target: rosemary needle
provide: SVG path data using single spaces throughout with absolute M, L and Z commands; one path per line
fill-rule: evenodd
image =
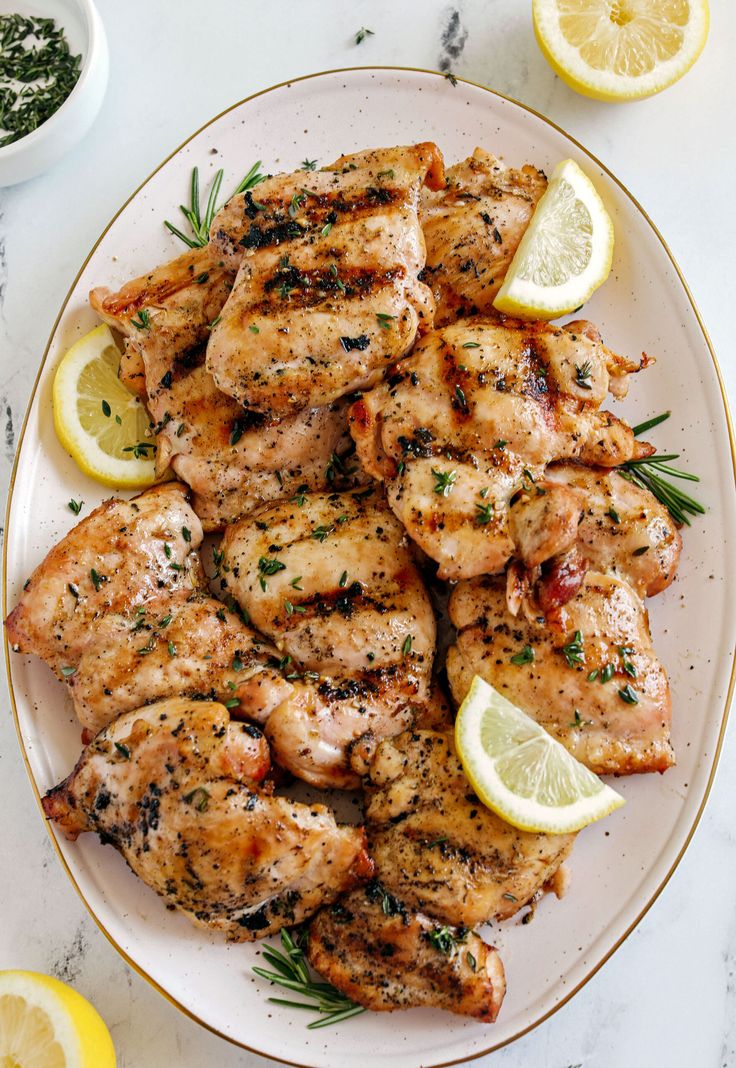
M 264 959 L 275 970 L 271 971 L 255 966 L 252 971 L 260 977 L 285 989 L 296 993 L 309 1000 L 297 1001 L 271 996 L 269 1002 L 320 1013 L 320 1017 L 307 1025 L 310 1030 L 337 1023 L 366 1011 L 363 1006 L 357 1004 L 340 992 L 330 984 L 312 979 L 301 946 L 285 928 L 281 930 L 282 951 L 266 945 L 262 950 Z M 303 936 L 298 933 L 297 941 Z
M 188 236 L 166 219 L 164 224 L 168 230 L 190 248 L 204 247 L 209 242 L 209 233 L 212 222 L 218 210 L 217 202 L 223 179 L 224 172 L 221 168 L 216 172 L 212 182 L 203 215 L 200 206 L 199 168 L 195 167 L 192 172 L 190 187 L 190 206 L 180 205 L 180 209 L 190 227 L 192 236 Z M 231 196 L 250 190 L 265 180 L 266 176 L 260 172 L 261 161 L 259 160 L 250 169 L 234 191 Z
M 705 514 L 705 507 L 669 479 L 674 478 L 682 481 L 699 482 L 699 476 L 671 467 L 669 461 L 677 459 L 679 454 L 653 454 L 645 459 L 629 461 L 619 466 L 620 473 L 631 482 L 650 491 L 667 509 L 676 523 L 690 525 L 689 515 Z M 668 420 L 671 414 L 668 410 L 633 427 L 633 432 L 636 437 Z

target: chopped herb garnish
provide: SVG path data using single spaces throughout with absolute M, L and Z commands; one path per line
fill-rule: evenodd
M 77 666 L 62 666 L 61 671 L 62 675 L 66 678 L 73 676 L 77 670 Z
M 237 651 L 232 661 L 232 670 L 235 672 L 242 672 L 244 669 L 244 665 L 240 656 Z
M 449 927 L 445 926 L 427 932 L 426 937 L 437 950 L 448 956 L 452 953 L 456 943 L 456 939 Z
M 487 504 L 475 504 L 476 514 L 475 518 L 477 523 L 480 525 L 487 525 L 492 521 L 494 509 L 494 503 L 489 503 Z
M 500 439 L 495 442 L 493 447 L 500 450 L 504 450 L 508 444 L 507 440 Z
M 327 222 L 322 228 L 320 232 L 322 237 L 326 237 L 330 234 L 333 224 L 332 222 Z
M 355 35 L 355 44 L 360 45 L 366 37 L 374 35 L 374 31 L 373 31 L 366 27 L 361 27 Z
M 260 584 L 262 589 L 266 591 L 266 585 L 265 576 L 271 576 L 285 569 L 286 565 L 273 557 L 259 557 L 258 566 L 260 574 Z
M 259 334 L 261 332 L 260 331 L 259 327 L 255 324 L 250 324 L 249 327 L 249 331 L 255 334 Z
M 535 658 L 534 650 L 531 645 L 526 644 L 523 648 L 521 652 L 516 654 L 510 658 L 510 662 L 519 666 L 528 664 L 533 662 Z
M 117 751 L 124 759 L 129 760 L 131 756 L 130 749 L 122 743 L 115 741 L 114 746 Z
M 473 972 L 475 972 L 477 967 L 476 959 L 470 951 L 466 951 L 466 961 Z
M 397 317 L 386 313 L 376 313 L 376 318 L 381 329 L 387 330 L 391 330 L 391 324 Z
M 624 672 L 632 678 L 637 678 L 637 670 L 635 666 L 629 658 L 634 651 L 633 648 L 623 646 L 619 648 L 619 652 L 622 662 Z
M 191 543 L 191 531 L 185 525 L 181 529 L 182 536 L 185 543 Z
M 455 397 L 459 403 L 461 407 L 466 408 L 467 404 L 465 394 L 461 386 L 458 383 L 455 387 Z
M 575 382 L 581 389 L 589 390 L 592 388 L 591 384 L 588 380 L 592 374 L 592 367 L 590 361 L 586 361 L 581 365 L 574 364 L 576 373 Z
M 111 409 L 110 405 L 106 399 L 101 400 L 101 408 L 104 416 L 109 418 L 111 414 Z
M 168 641 L 168 652 L 170 657 L 176 657 L 177 653 L 175 645 L 173 641 Z
M 412 635 L 407 635 L 403 643 L 402 648 L 402 654 L 404 657 L 408 656 L 412 649 L 413 639 Z
M 585 656 L 583 646 L 583 638 L 580 630 L 576 630 L 571 641 L 562 647 L 562 652 L 569 667 L 574 667 L 585 662 Z
M 431 468 L 431 472 L 435 479 L 434 493 L 445 497 L 449 496 L 457 479 L 457 472 L 453 470 L 449 472 L 441 472 Z
M 58 110 L 73 90 L 79 77 L 81 66 L 81 55 L 72 55 L 63 28 L 57 27 L 54 19 L 13 13 L 0 15 L 0 148 L 18 141 L 38 128 Z
M 124 447 L 123 452 L 132 452 L 135 459 L 148 459 L 148 450 L 155 451 L 156 446 L 150 443 L 140 442 L 132 446 Z
M 613 663 L 608 663 L 600 670 L 600 683 L 605 684 L 610 681 L 615 671 L 615 667 Z
M 334 532 L 335 528 L 333 525 L 328 526 L 320 525 L 314 529 L 311 535 L 312 538 L 321 542 L 324 542 L 328 535 Z
M 343 588 L 347 585 L 348 571 L 343 571 L 340 577 L 339 582 L 339 587 Z
M 592 725 L 592 721 L 582 719 L 579 710 L 575 709 L 574 714 L 574 720 L 568 724 L 570 728 L 582 729 L 586 726 Z
M 645 546 L 641 546 L 634 550 L 632 554 L 633 556 L 637 557 L 642 555 L 649 551 L 650 546 L 646 545 Z
M 299 584 L 301 580 L 302 576 L 298 576 L 290 581 L 289 585 L 296 590 L 301 591 L 303 590 L 303 587 Z
M 75 499 L 71 499 L 68 503 L 68 507 L 75 515 L 79 515 L 83 506 L 84 502 L 82 501 L 76 501 Z
M 462 345 L 462 349 L 469 349 L 481 347 L 479 343 L 470 341 L 472 342 L 467 342 Z
M 145 309 L 139 310 L 137 318 L 133 317 L 131 320 L 131 324 L 140 330 L 146 329 L 146 330 L 150 329 L 151 324 L 150 317 L 150 313 Z
M 317 159 L 312 160 L 306 159 L 302 161 L 300 169 L 304 171 L 312 171 L 316 170 Z
M 627 683 L 624 687 L 618 690 L 618 694 L 622 701 L 628 704 L 638 704 L 639 700 L 635 690 Z
M 101 584 L 108 581 L 106 576 L 99 574 L 93 567 L 90 571 L 90 577 L 96 591 L 99 591 Z
M 620 524 L 621 520 L 619 514 L 613 506 L 610 506 L 606 513 L 612 520 L 616 525 Z

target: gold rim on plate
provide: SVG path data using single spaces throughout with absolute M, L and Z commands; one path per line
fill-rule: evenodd
M 247 96 L 214 116 L 188 137 L 161 162 L 132 193 L 109 221 L 85 258 L 65 297 L 50 333 L 28 403 L 20 433 L 8 491 L 2 573 L 2 605 L 3 619 L 8 615 L 7 550 L 11 507 L 19 459 L 30 414 L 52 341 L 79 278 L 112 225 L 137 195 L 166 164 L 205 129 L 233 110 L 270 92 L 302 82 L 329 75 L 371 71 L 427 74 L 446 79 L 447 75 L 429 69 L 397 66 L 359 66 L 322 71 L 286 80 Z M 661 883 L 643 908 L 615 943 L 576 986 L 543 1015 L 513 1035 L 478 1052 L 438 1064 L 434 1068 L 446 1068 L 482 1057 L 516 1041 L 545 1022 L 577 994 L 621 946 L 647 913 L 668 883 L 689 845 L 701 818 L 712 787 L 721 753 L 736 680 L 736 646 L 732 654 L 732 666 L 717 743 L 703 798 L 683 844 Z M 22 755 L 37 804 L 54 850 L 82 902 L 103 934 L 129 966 L 181 1012 L 212 1033 L 236 1046 L 294 1068 L 313 1068 L 313 1066 L 268 1054 L 222 1032 L 195 1015 L 141 968 L 112 937 L 84 896 L 62 852 L 43 811 L 40 793 L 27 756 L 20 726 L 11 672 L 10 647 L 4 630 L 5 659 L 12 712 Z M 736 490 L 736 441 L 722 374 L 708 333 L 689 287 L 665 239 L 646 211 L 623 183 L 594 155 L 559 125 L 531 107 L 479 83 L 457 76 L 456 80 L 489 93 L 533 115 L 565 137 L 599 167 L 622 191 L 651 228 L 664 250 L 681 283 L 701 331 L 712 360 L 722 399 L 730 446 L 734 484 Z

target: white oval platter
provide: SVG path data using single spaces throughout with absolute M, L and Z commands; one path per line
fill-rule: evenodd
M 549 172 L 558 160 L 572 156 L 595 182 L 615 223 L 616 245 L 612 276 L 587 304 L 583 314 L 599 326 L 606 344 L 623 353 L 656 355 L 657 363 L 633 381 L 629 399 L 612 407 L 634 423 L 669 408 L 673 417 L 650 435 L 658 446 L 682 453 L 682 464 L 701 475 L 698 493 L 708 512 L 685 531 L 681 569 L 674 585 L 649 605 L 656 647 L 670 674 L 674 700 L 674 742 L 679 764 L 665 774 L 618 781 L 628 802 L 622 810 L 581 834 L 570 862 L 572 882 L 565 900 L 543 899 L 532 925 L 509 922 L 490 929 L 507 968 L 508 994 L 498 1021 L 492 1027 L 437 1011 L 361 1015 L 333 1028 L 307 1031 L 308 1015 L 267 1003 L 268 987 L 250 971 L 259 958 L 258 945 L 229 945 L 192 928 L 133 876 L 118 855 L 89 835 L 72 844 L 58 840 L 58 852 L 83 899 L 111 941 L 145 977 L 202 1024 L 247 1048 L 286 1062 L 323 1068 L 426 1068 L 470 1059 L 508 1042 L 544 1019 L 591 977 L 651 905 L 681 856 L 698 820 L 713 777 L 732 687 L 736 606 L 733 563 L 736 545 L 733 444 L 724 397 L 712 351 L 689 292 L 664 243 L 641 209 L 609 172 L 566 134 L 528 109 L 481 87 L 422 71 L 377 68 L 330 72 L 279 86 L 235 105 L 199 131 L 156 171 L 119 211 L 92 250 L 60 312 L 29 409 L 11 490 L 6 541 L 5 611 L 14 605 L 26 577 L 76 520 L 67 507 L 69 498 L 84 499 L 86 515 L 106 494 L 81 474 L 56 441 L 49 392 L 60 353 L 96 323 L 86 295 L 95 284 L 118 285 L 182 251 L 162 223 L 176 218 L 195 164 L 205 185 L 219 166 L 225 169 L 224 191 L 233 188 L 257 158 L 267 171 L 292 170 L 308 158 L 325 165 L 340 154 L 365 147 L 436 140 L 449 163 L 465 157 L 479 144 L 517 166 L 530 161 Z M 39 660 L 7 653 L 19 735 L 35 791 L 40 794 L 68 773 L 80 751 L 80 732 L 62 687 Z

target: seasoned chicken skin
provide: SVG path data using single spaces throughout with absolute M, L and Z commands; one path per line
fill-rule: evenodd
M 333 905 L 321 910 L 310 924 L 307 951 L 310 962 L 321 975 L 351 999 L 373 1011 L 391 1011 L 422 1006 L 440 1008 L 488 1023 L 495 1021 L 505 993 L 505 975 L 499 953 L 470 931 L 439 925 L 423 915 L 411 912 L 376 880 L 352 892 Z
M 370 150 L 339 158 L 331 167 L 312 173 L 300 171 L 267 179 L 254 191 L 235 196 L 212 221 L 211 245 L 226 263 L 240 264 L 234 288 L 209 339 L 206 364 L 218 387 L 249 408 L 280 418 L 302 408 L 323 405 L 377 381 L 385 367 L 409 351 L 423 319 L 430 327 L 433 314 L 432 292 L 417 278 L 425 263 L 425 246 L 418 218 L 419 191 L 424 183 L 437 188 L 443 183 L 443 159 L 435 144 L 425 143 L 413 146 Z
M 15 651 L 35 654 L 44 659 L 60 678 L 65 678 L 63 667 L 74 667 L 86 650 L 96 641 L 96 623 L 105 615 L 133 616 L 138 607 L 161 594 L 162 589 L 191 591 L 204 585 L 205 580 L 197 550 L 202 540 L 202 528 L 198 518 L 187 502 L 187 488 L 179 483 L 169 482 L 152 488 L 129 501 L 108 499 L 72 529 L 49 553 L 27 581 L 20 599 L 6 621 L 8 638 Z
M 631 482 L 617 471 L 589 468 L 576 464 L 558 464 L 548 468 L 545 475 L 547 483 L 569 487 L 580 496 L 582 510 L 575 541 L 580 554 L 593 571 L 612 572 L 629 583 L 641 597 L 656 595 L 668 587 L 675 577 L 682 545 L 681 536 L 670 514 L 651 492 Z
M 573 544 L 581 512 L 579 496 L 562 483 L 545 482 L 545 466 L 554 460 L 572 458 L 609 467 L 651 453 L 651 447 L 635 440 L 632 430 L 610 413 L 598 411 L 614 378 L 623 383 L 626 374 L 639 368 L 607 350 L 593 325 L 579 321 L 560 328 L 544 324 L 466 320 L 426 335 L 385 381 L 353 404 L 349 421 L 361 464 L 372 477 L 385 480 L 389 503 L 411 537 L 439 564 L 439 578 L 456 579 L 500 571 L 513 554 L 532 567 Z M 519 493 L 524 497 L 513 525 L 509 518 L 509 504 Z
M 427 261 L 423 277 L 434 292 L 436 305 L 435 326 L 441 326 L 465 315 L 492 313 L 494 300 L 533 213 L 537 202 L 546 189 L 547 181 L 543 173 L 528 164 L 518 170 L 507 167 L 502 161 L 480 148 L 476 148 L 472 156 L 447 169 L 445 188 L 435 191 L 426 188 L 421 192 L 420 219 L 427 247 Z
M 444 923 L 473 927 L 492 919 L 506 919 L 525 905 L 551 880 L 571 850 L 575 835 L 542 835 L 517 830 L 485 807 L 474 794 L 455 751 L 452 731 L 414 730 L 380 742 L 376 748 L 369 738 L 354 749 L 354 767 L 367 773 L 365 815 L 370 852 L 375 864 L 377 878 L 410 909 L 420 911 Z
M 169 696 L 205 697 L 227 704 L 232 716 L 264 723 L 272 712 L 293 690 L 278 668 L 280 652 L 243 623 L 239 616 L 205 593 L 177 590 L 145 603 L 127 615 L 107 615 L 95 623 L 94 640 L 89 643 L 76 665 L 76 671 L 66 679 L 79 721 L 94 736 L 118 715 Z
M 296 678 L 293 694 L 267 719 L 266 730 L 277 759 L 297 776 L 315 785 L 345 787 L 358 785 L 348 762 L 348 745 L 369 729 L 379 736 L 400 732 L 412 722 L 415 708 L 428 700 L 436 636 L 435 615 L 401 527 L 379 495 L 360 493 L 298 495 L 296 499 L 269 506 L 226 529 L 222 545 L 222 583 L 246 611 L 255 626 L 276 643 L 288 662 L 287 678 Z
M 665 770 L 675 762 L 670 742 L 671 701 L 667 676 L 653 649 L 647 613 L 640 599 L 628 583 L 614 576 L 589 571 L 572 600 L 544 613 L 537 604 L 524 602 L 518 616 L 511 615 L 506 602 L 506 580 L 502 577 L 486 577 L 459 584 L 450 599 L 450 617 L 458 631 L 457 642 L 448 652 L 447 673 L 455 701 L 462 702 L 476 673 L 542 725 L 576 757 L 594 772 L 624 774 Z M 524 663 L 512 662 L 521 654 Z
M 72 841 L 84 831 L 95 831 L 116 847 L 138 877 L 197 925 L 226 933 L 230 940 L 249 941 L 273 933 L 286 924 L 297 923 L 372 873 L 365 850 L 362 829 L 338 826 L 324 805 L 304 805 L 257 791 L 268 769 L 268 747 L 256 726 L 233 722 L 221 704 L 176 699 L 147 706 L 119 717 L 84 750 L 72 774 L 43 798 L 44 811 Z
M 219 390 L 204 365 L 206 342 L 232 288 L 235 272 L 223 266 L 223 260 L 208 248 L 194 250 L 125 285 L 117 294 L 100 287 L 90 294 L 91 305 L 108 323 L 126 334 L 126 351 L 121 364 L 121 378 L 143 396 L 157 432 L 157 469 L 161 473 L 170 465 L 194 492 L 193 504 L 205 530 L 216 530 L 270 499 L 291 495 L 299 488 L 324 489 L 333 481 L 336 486 L 356 484 L 345 476 L 348 465 L 335 465 L 331 458 L 344 454 L 351 445 L 346 423 L 346 402 L 303 410 L 277 423 L 244 407 Z

